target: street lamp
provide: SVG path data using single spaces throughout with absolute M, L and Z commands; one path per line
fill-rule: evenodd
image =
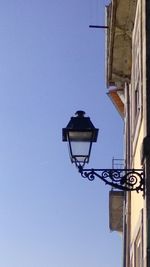
M 74 114 L 77 116 L 71 118 L 66 128 L 62 128 L 62 138 L 64 142 L 68 142 L 70 158 L 72 163 L 74 163 L 78 169 L 82 177 L 92 181 L 97 177 L 104 181 L 106 185 L 107 184 L 111 186 L 120 190 L 127 191 L 144 191 L 145 183 L 144 173 L 143 169 L 88 169 L 84 169 L 84 165 L 89 162 L 90 155 L 92 146 L 92 143 L 97 141 L 98 133 L 98 129 L 94 127 L 89 117 L 85 117 L 85 111 L 78 111 Z

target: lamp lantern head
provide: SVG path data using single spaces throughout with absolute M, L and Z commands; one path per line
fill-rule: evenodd
M 89 162 L 90 155 L 92 146 L 92 143 L 97 141 L 98 133 L 98 129 L 94 127 L 89 117 L 85 117 L 85 112 L 83 111 L 78 111 L 74 114 L 77 116 L 71 118 L 67 126 L 67 127 L 62 129 L 62 138 L 64 142 L 68 142 L 69 148 L 69 155 L 70 153 L 71 162 L 76 164 L 78 166 L 84 166 L 84 164 Z

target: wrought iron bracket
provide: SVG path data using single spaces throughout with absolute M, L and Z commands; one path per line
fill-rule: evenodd
M 79 165 L 77 167 L 79 171 L 79 172 L 83 178 L 87 178 L 88 180 L 92 181 L 97 177 L 101 179 L 107 186 L 107 184 L 111 186 L 120 190 L 127 191 L 135 191 L 137 192 L 144 191 L 145 187 L 145 185 L 144 170 L 142 169 L 83 169 L 83 166 Z

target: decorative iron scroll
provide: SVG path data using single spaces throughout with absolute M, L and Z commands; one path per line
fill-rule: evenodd
M 105 183 L 115 188 L 125 191 L 135 191 L 139 192 L 140 191 L 144 191 L 144 171 L 141 169 L 83 169 L 83 167 L 82 166 L 78 166 L 78 169 L 80 173 L 83 178 L 87 178 L 88 180 L 92 181 L 97 177 L 104 181 Z

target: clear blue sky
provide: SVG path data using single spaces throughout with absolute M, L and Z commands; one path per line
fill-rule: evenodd
M 110 188 L 99 181 L 89 182 L 82 179 L 73 165 L 70 163 L 66 144 L 61 141 L 61 129 L 66 126 L 71 116 L 79 109 L 84 110 L 91 118 L 96 127 L 100 128 L 98 144 L 94 146 L 89 167 L 111 167 L 112 156 L 122 157 L 123 125 L 121 119 L 106 94 L 104 44 L 105 44 L 104 30 L 92 30 L 87 26 L 92 23 L 104 24 L 105 2 L 102 0 L 0 0 L 0 7 L 0 267 L 120 267 L 122 262 L 122 238 L 116 233 L 110 233 L 109 229 L 108 206 L 108 197 Z

